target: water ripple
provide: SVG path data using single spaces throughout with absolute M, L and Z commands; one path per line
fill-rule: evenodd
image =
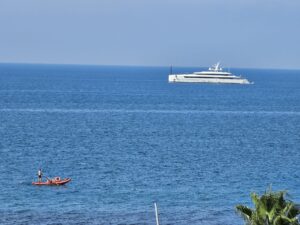
M 122 113 L 140 113 L 163 114 L 239 114 L 244 115 L 242 114 L 251 115 L 273 115 L 271 116 L 278 115 L 278 116 L 287 115 L 300 116 L 300 111 L 241 111 L 219 110 L 168 110 L 160 109 L 162 110 L 150 109 L 94 109 L 70 109 L 48 108 L 18 108 L 20 109 L 14 108 L 1 108 L 0 112 L 21 112 L 28 113 L 26 112 L 41 113 Z

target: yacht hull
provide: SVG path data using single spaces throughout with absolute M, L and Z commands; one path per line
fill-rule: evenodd
M 212 83 L 231 84 L 250 84 L 250 83 L 247 79 L 241 78 L 226 78 L 202 77 L 191 76 L 190 74 L 181 74 L 175 75 L 177 74 L 170 74 L 168 79 L 169 83 L 181 82 L 196 83 Z

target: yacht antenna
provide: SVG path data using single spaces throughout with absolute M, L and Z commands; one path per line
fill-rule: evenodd
M 170 67 L 170 74 L 172 74 L 172 64 Z

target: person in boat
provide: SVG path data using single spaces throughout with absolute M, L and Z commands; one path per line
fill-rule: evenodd
M 38 172 L 38 182 L 42 182 L 42 176 L 43 174 L 41 169 L 39 169 Z

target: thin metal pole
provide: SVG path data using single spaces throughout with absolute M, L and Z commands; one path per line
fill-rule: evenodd
M 160 225 L 159 224 L 158 211 L 156 203 L 154 203 L 155 211 L 156 221 L 156 225 Z

